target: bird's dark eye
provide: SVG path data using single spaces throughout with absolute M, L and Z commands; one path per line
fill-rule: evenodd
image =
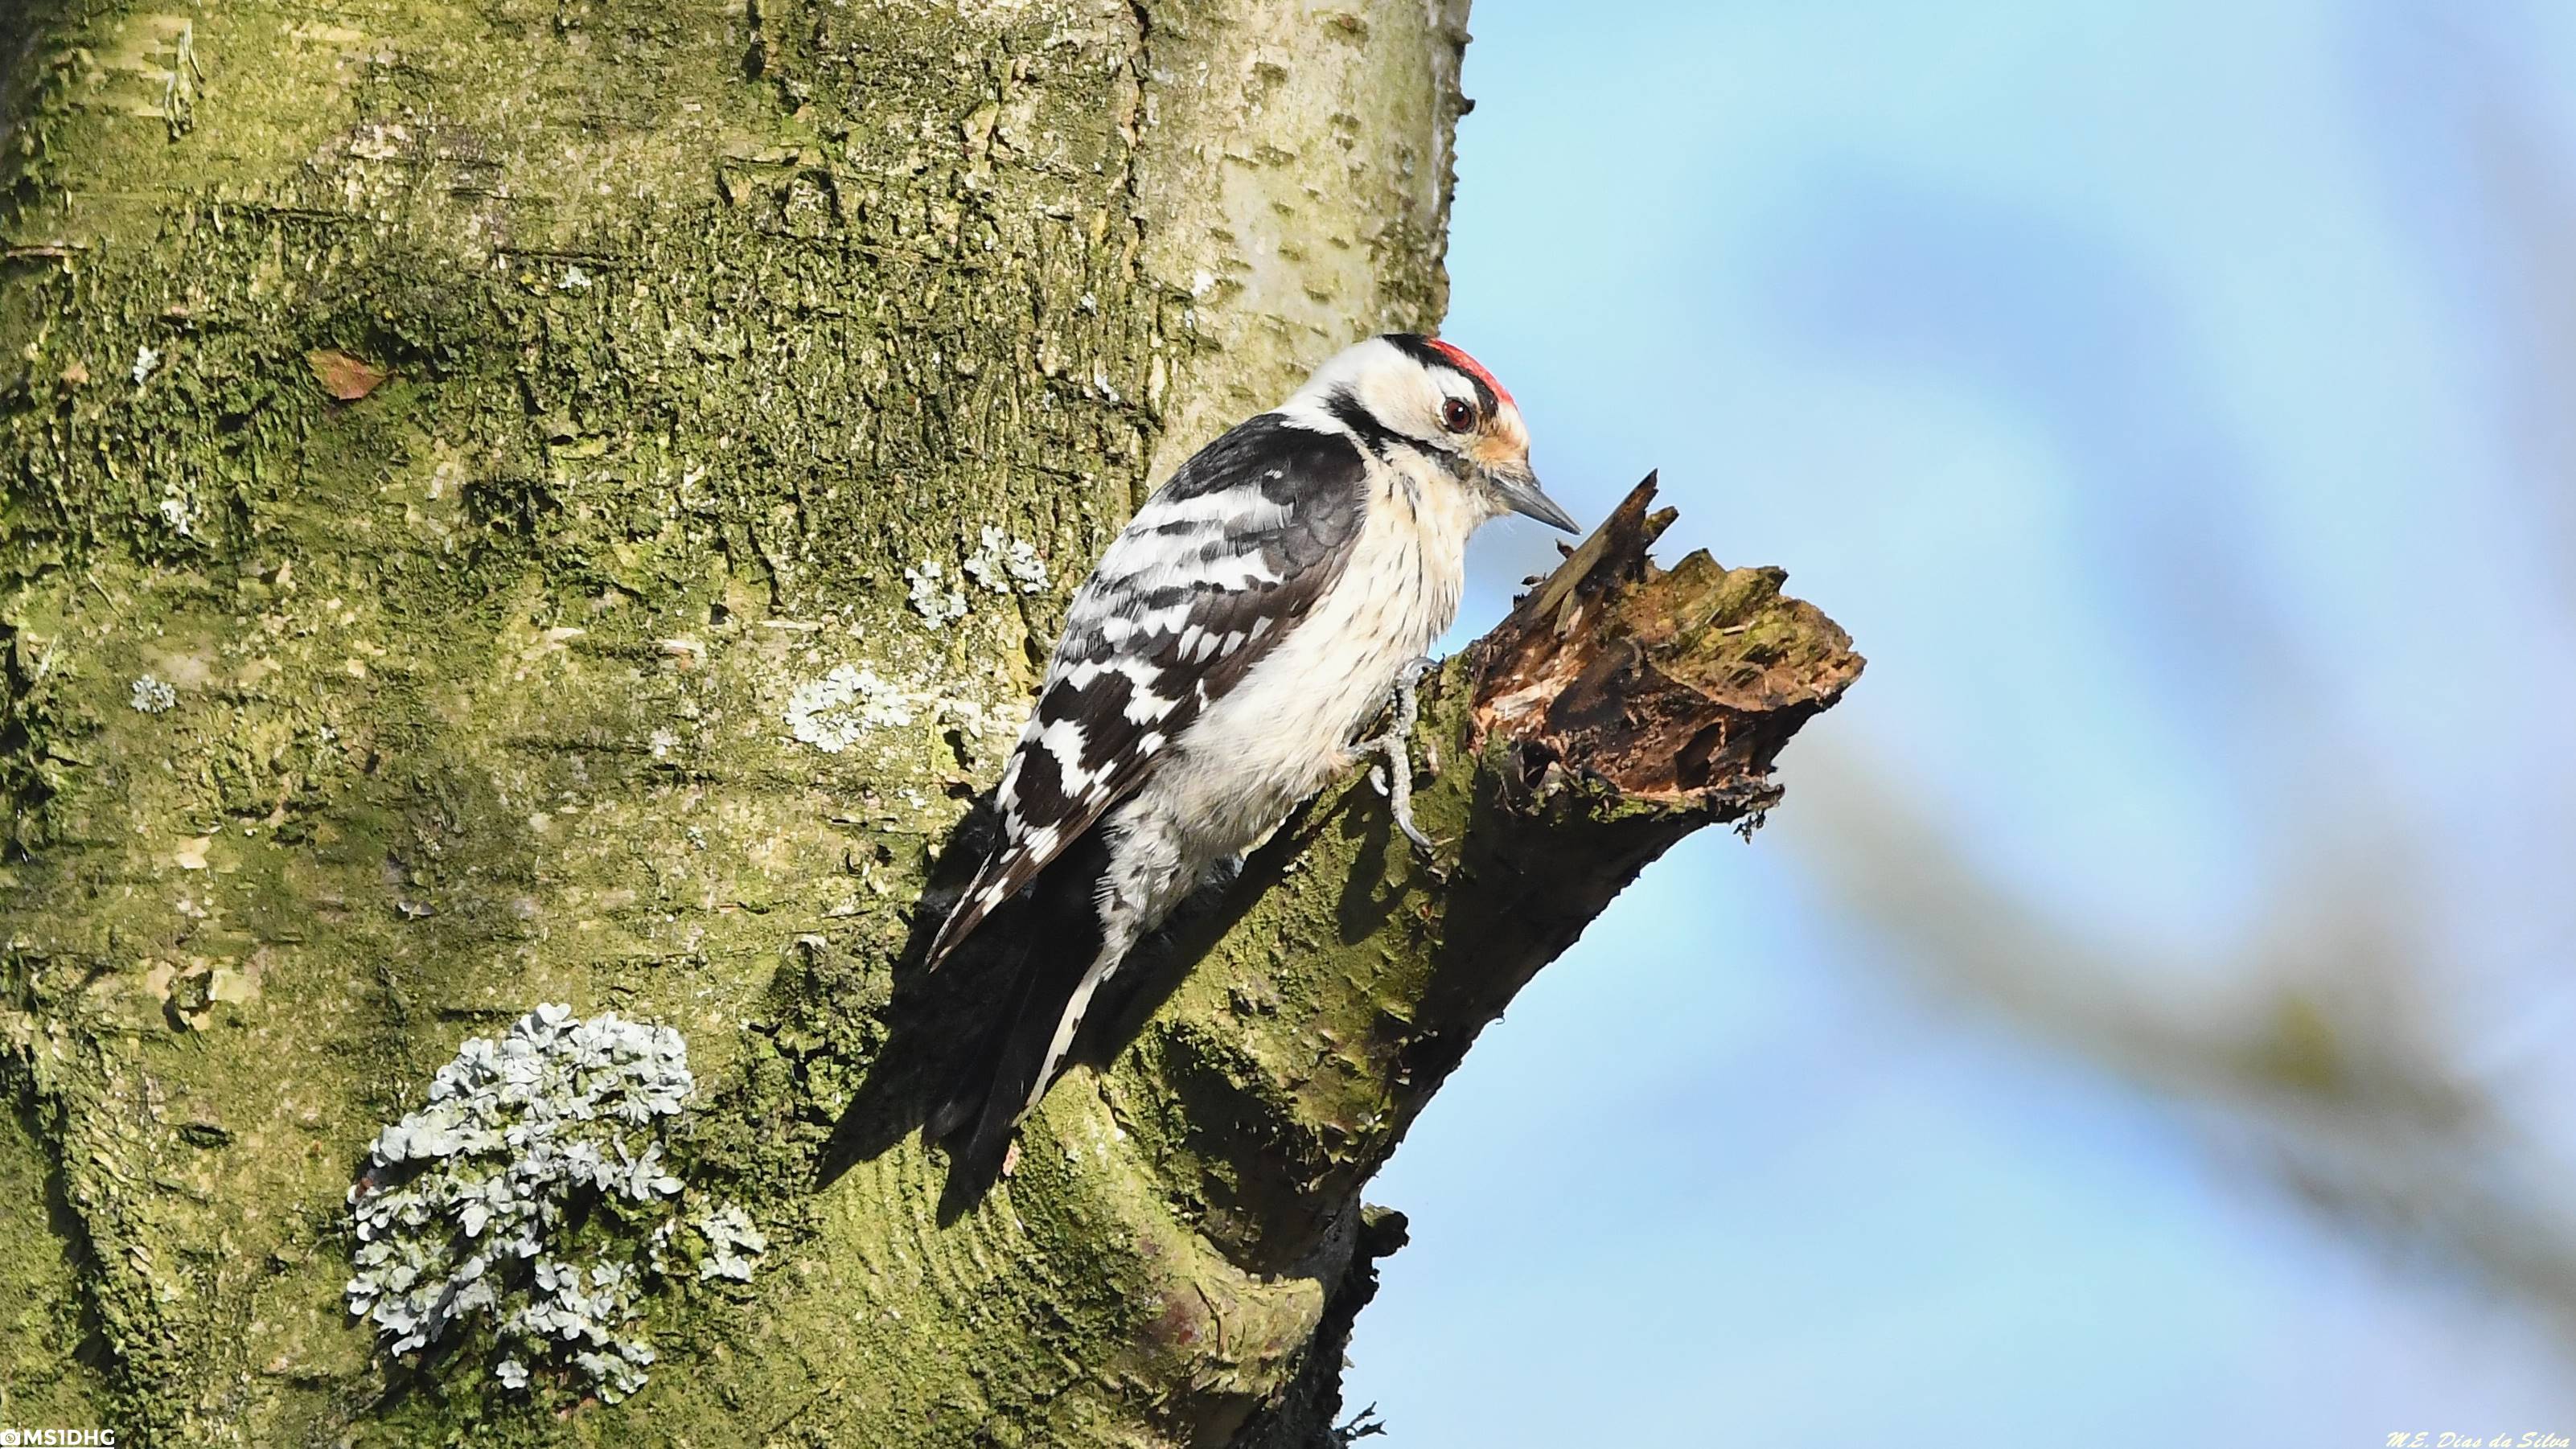
M 1444 402 L 1441 418 L 1443 427 L 1454 434 L 1467 431 L 1474 422 L 1474 409 L 1462 399 L 1450 398 Z

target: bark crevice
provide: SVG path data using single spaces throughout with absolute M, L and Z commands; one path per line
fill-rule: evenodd
M 53 1383 L 44 1421 L 117 1427 L 125 1442 L 726 1441 L 747 1425 L 870 1445 L 1211 1443 L 1314 1415 L 1374 1251 L 1357 1191 L 1502 999 L 1678 832 L 1766 802 L 1768 750 L 1832 691 L 1782 664 L 1818 627 L 1737 574 L 1626 563 L 1571 591 L 1619 641 L 1598 657 L 1525 638 L 1513 678 L 1557 691 L 1524 719 L 1452 660 L 1422 728 L 1445 762 L 1416 805 L 1455 858 L 1425 870 L 1362 788 L 1319 801 L 1176 939 L 1169 963 L 1034 1119 L 1019 1175 L 943 1226 L 943 1163 L 910 1135 L 903 960 L 942 847 L 995 779 L 1069 590 L 1156 477 L 1357 335 L 1438 322 L 1463 0 L 1357 0 L 1326 13 L 1233 0 L 981 0 L 924 8 L 775 0 L 677 10 L 656 0 L 517 0 L 340 11 L 252 0 L 181 19 L 135 0 L 32 0 L 0 24 L 0 566 L 0 1055 L 33 1107 L 0 1170 L 60 1189 L 0 1197 L 0 1298 L 70 1306 L 0 1325 L 0 1381 Z M 748 1291 L 675 1296 L 650 1326 L 668 1356 L 638 1400 L 591 1406 L 504 1392 L 473 1342 L 392 1373 L 343 1306 L 351 1166 L 461 1042 L 548 1000 L 678 1027 L 702 1084 L 687 1143 L 703 1179 L 755 1210 L 777 1247 Z M 998 591 L 967 570 L 993 530 L 1045 561 L 1043 585 Z M 95 1326 L 96 1372 L 59 1374 L 47 1323 Z M 1604 769 L 1630 713 L 1664 766 Z M 1786 651 L 1760 662 L 1720 646 L 1769 631 Z M 185 116 L 164 104 L 186 48 Z

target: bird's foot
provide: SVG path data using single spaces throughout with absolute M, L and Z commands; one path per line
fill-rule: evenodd
M 1371 768 L 1371 782 L 1390 800 L 1390 813 L 1397 827 L 1418 852 L 1429 858 L 1437 854 L 1437 844 L 1416 826 L 1411 813 L 1412 773 L 1409 752 L 1410 735 L 1418 721 L 1418 682 L 1434 667 L 1434 660 L 1420 656 L 1404 665 L 1398 672 L 1393 690 L 1394 716 L 1387 731 L 1360 743 L 1361 752 L 1376 751 L 1383 754 L 1384 766 Z

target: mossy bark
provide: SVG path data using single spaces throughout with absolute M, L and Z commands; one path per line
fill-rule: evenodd
M 942 1158 L 899 1130 L 913 1089 L 894 974 L 949 839 L 996 776 L 1073 582 L 1169 464 L 1348 339 L 1437 320 L 1464 0 L 1271 6 L 1252 0 L 785 0 L 169 5 L 36 0 L 0 16 L 1 785 L 9 810 L 0 993 L 0 1420 L 119 1428 L 126 1442 L 525 1441 L 1304 1445 L 1333 1412 L 1340 1339 L 1399 1223 L 1360 1212 L 1355 1194 L 1484 1018 L 1655 848 L 1724 810 L 1717 794 L 1624 797 L 1613 782 L 1547 789 L 1452 689 L 1432 721 L 1458 759 L 1422 801 L 1435 828 L 1594 860 L 1598 880 L 1482 986 L 1460 911 L 1501 859 L 1479 844 L 1444 877 L 1389 849 L 1373 796 L 1319 803 L 1174 950 L 1206 959 L 1132 1002 L 1110 1070 L 1077 1073 L 1032 1122 L 1018 1174 L 960 1214 L 941 1213 Z M 620 1406 L 500 1393 L 472 1355 L 388 1366 L 342 1309 L 344 1193 L 378 1124 L 399 1116 L 458 1045 L 545 1000 L 666 1022 L 684 1031 L 702 1084 L 692 1169 L 756 1208 L 780 1242 L 747 1290 L 677 1293 L 656 1310 L 656 1381 Z M 839 666 L 865 671 L 873 711 L 800 733 L 788 717 Z M 989 530 L 1036 546 L 1045 587 L 969 570 Z

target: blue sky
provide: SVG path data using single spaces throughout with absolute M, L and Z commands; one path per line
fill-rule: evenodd
M 2441 1024 L 2503 1098 L 2564 1129 L 2576 897 L 2576 613 L 2558 429 L 2555 314 L 2528 300 L 2534 243 L 2576 182 L 2576 13 L 2535 4 L 1557 4 L 1478 0 L 1467 66 L 1447 334 L 1480 355 L 1521 397 L 1551 492 L 1593 518 L 1651 466 L 1684 514 L 1666 547 L 1782 566 L 1871 656 L 1865 680 L 1784 757 L 1789 803 L 1750 847 L 1718 835 L 1674 851 L 1487 1034 L 1372 1192 L 1415 1223 L 1353 1345 L 1352 1404 L 1378 1403 L 1398 1446 L 1768 1443 L 2380 1444 L 2394 1430 L 2576 1434 L 2568 1361 L 2513 1299 L 2392 1256 L 2301 1208 L 2199 1121 L 1920 983 L 1905 932 L 1861 924 L 1832 865 L 1856 814 L 1799 810 L 1836 777 L 1894 782 L 1964 863 L 2131 974 L 2110 988 L 2222 1004 L 2290 902 L 2361 862 L 2403 864 L 2406 949 L 2434 970 Z M 1533 527 L 1480 541 L 1465 638 L 1549 552 Z

